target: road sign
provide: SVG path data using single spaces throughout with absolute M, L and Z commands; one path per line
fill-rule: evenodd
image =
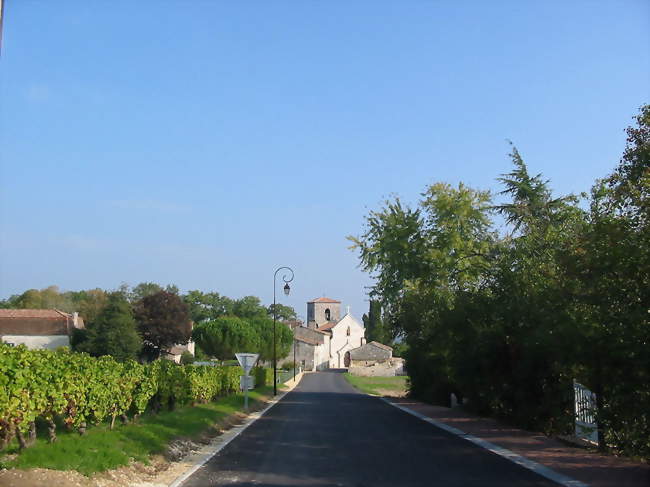
M 236 357 L 244 371 L 245 375 L 248 375 L 250 371 L 257 361 L 259 354 L 247 353 L 235 353 Z
M 245 390 L 253 390 L 255 385 L 255 381 L 253 376 L 245 375 L 244 376 L 240 376 L 240 390 L 244 391 Z

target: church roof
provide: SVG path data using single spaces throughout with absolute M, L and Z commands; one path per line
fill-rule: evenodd
M 337 322 L 329 321 L 319 326 L 317 330 L 323 332 L 323 331 L 327 331 L 334 327 L 339 323 Z
M 320 297 L 308 302 L 308 304 L 311 303 L 340 303 L 340 301 L 334 300 L 330 298 L 324 297 Z
M 297 336 L 294 338 L 298 341 L 299 341 L 312 345 L 319 345 L 319 342 L 312 340 L 307 337 L 301 336 Z
M 349 351 L 351 360 L 384 361 L 390 359 L 392 355 L 392 348 L 374 341 L 372 341 Z

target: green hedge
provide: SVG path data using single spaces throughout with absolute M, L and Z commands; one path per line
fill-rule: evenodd
M 273 369 L 260 367 L 254 367 L 252 370 L 252 374 L 255 379 L 255 387 L 272 386 L 273 384 Z

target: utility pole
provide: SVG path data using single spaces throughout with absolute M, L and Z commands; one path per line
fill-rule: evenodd
M 0 54 L 1 56 L 2 46 L 2 39 L 3 29 L 4 9 L 4 5 L 5 1 L 4 0 L 0 0 Z

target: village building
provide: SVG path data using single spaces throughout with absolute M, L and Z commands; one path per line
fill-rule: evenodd
M 84 328 L 84 320 L 76 313 L 68 313 L 55 309 L 0 309 L 0 340 L 4 342 L 15 346 L 23 344 L 30 349 L 54 349 L 64 346 L 70 346 L 70 338 L 74 330 Z
M 340 301 L 323 297 L 307 302 L 307 326 L 293 326 L 296 351 L 296 360 L 304 369 L 313 371 L 347 367 L 346 361 L 346 354 L 351 350 L 359 347 L 365 343 L 365 328 L 348 311 L 341 319 L 340 314 Z
M 195 355 L 195 342 L 189 340 L 187 344 L 176 344 L 167 350 L 163 351 L 162 356 L 164 358 L 173 361 L 177 363 L 181 363 L 182 354 L 188 352 L 193 356 Z
M 393 357 L 392 354 L 393 348 L 375 341 L 371 341 L 358 348 L 349 351 L 346 360 L 350 374 L 361 376 L 387 376 L 406 375 L 404 364 L 404 359 Z

